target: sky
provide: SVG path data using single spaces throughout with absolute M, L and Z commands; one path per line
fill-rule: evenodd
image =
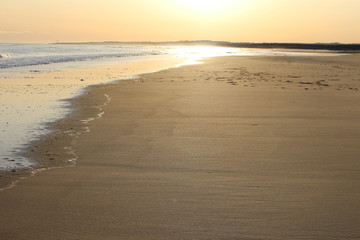
M 332 42 L 351 43 L 360 43 L 360 0 L 0 0 L 0 42 L 57 42 L 112 41 L 166 41 L 189 40 L 206 40 L 240 42 L 279 42 L 328 43 Z

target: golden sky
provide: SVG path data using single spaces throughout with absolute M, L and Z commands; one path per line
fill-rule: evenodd
M 360 43 L 360 0 L 1 0 L 0 9 L 0 42 L 37 42 L 76 41 L 165 41 L 188 40 L 212 40 L 242 42 L 328 42 Z

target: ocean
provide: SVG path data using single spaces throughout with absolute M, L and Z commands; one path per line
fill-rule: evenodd
M 140 74 L 158 71 L 187 64 L 195 64 L 205 57 L 253 55 L 284 55 L 285 53 L 262 49 L 249 49 L 216 47 L 178 46 L 139 46 L 64 44 L 24 44 L 0 43 L 0 171 L 12 171 L 36 166 L 37 163 L 23 156 L 23 152 L 30 143 L 49 133 L 48 124 L 65 117 L 72 112 L 68 101 L 64 101 L 73 98 L 83 93 L 87 86 L 97 84 L 102 84 L 136 77 Z M 116 64 L 123 66 L 121 71 L 104 76 L 88 77 L 89 69 L 110 67 Z M 63 73 L 70 70 L 77 71 L 78 75 L 83 71 L 87 79 L 77 77 L 64 79 Z M 286 53 L 300 55 L 305 53 Z

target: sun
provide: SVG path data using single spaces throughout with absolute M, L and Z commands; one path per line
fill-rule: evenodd
M 194 11 L 200 13 L 210 13 L 223 12 L 231 8 L 233 4 L 234 4 L 236 0 L 179 0 L 180 4 L 185 8 L 188 10 Z

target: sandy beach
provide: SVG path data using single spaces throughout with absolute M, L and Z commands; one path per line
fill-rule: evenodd
M 318 240 L 360 239 L 360 121 L 360 54 L 337 56 L 278 56 L 228 57 L 207 59 L 204 64 L 185 66 L 144 75 L 137 79 L 90 87 L 84 95 L 72 101 L 75 113 L 67 118 L 53 124 L 54 133 L 33 144 L 27 155 L 35 158 L 45 167 L 53 168 L 20 181 L 14 187 L 0 192 L 0 239 L 24 239 L 75 239 L 180 240 L 188 239 L 205 240 L 295 240 L 299 239 Z M 21 172 L 7 174 L 17 179 Z M 0 181 L 10 177 L 3 175 Z

